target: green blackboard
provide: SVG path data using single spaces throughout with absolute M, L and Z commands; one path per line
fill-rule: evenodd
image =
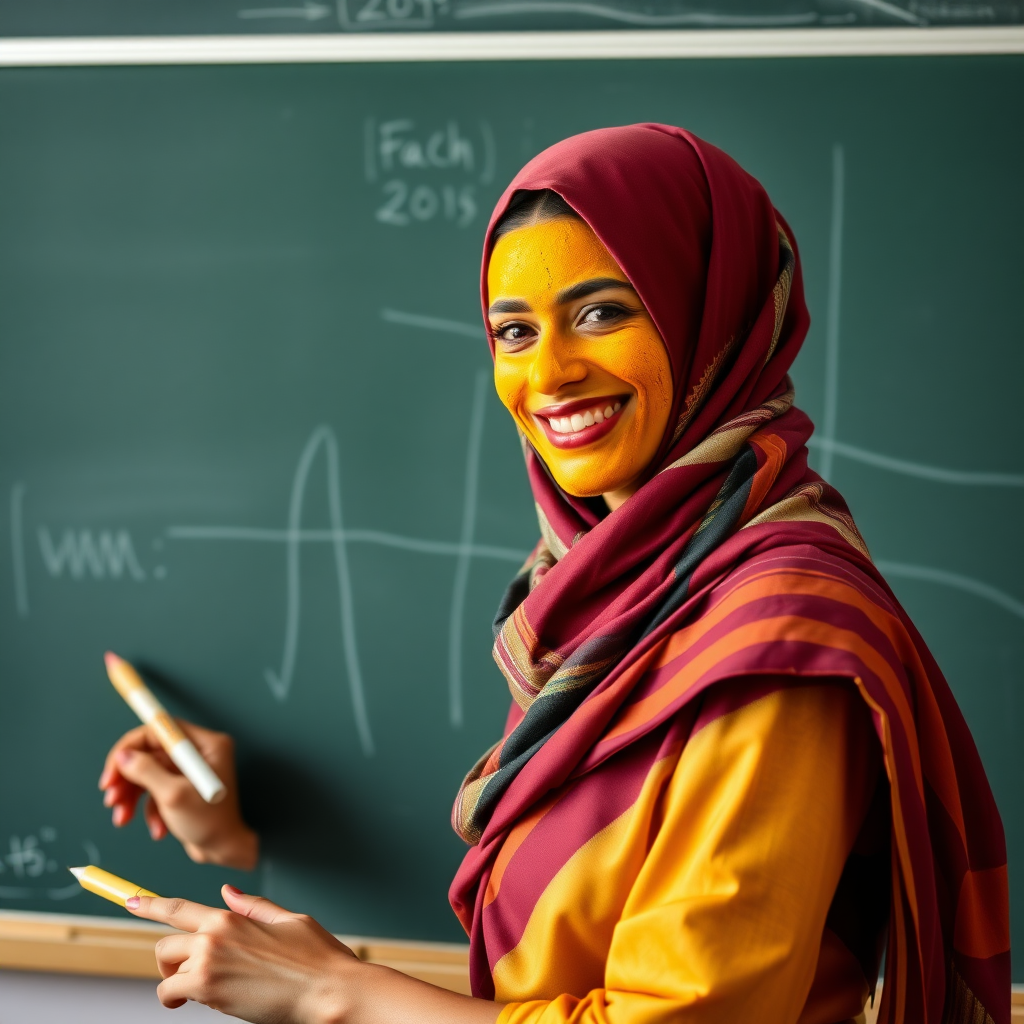
M 1018 0 L 958 0 L 957 4 L 928 0 L 639 0 L 53 0 L 51 0 L 0 0 L 0 37 L 144 36 L 210 34 L 418 32 L 521 31 L 779 28 L 974 26 L 1014 25 L 1024 22 L 1024 5 Z
M 536 529 L 515 433 L 490 388 L 476 292 L 478 251 L 487 214 L 504 184 L 529 156 L 564 135 L 603 125 L 655 119 L 684 125 L 726 149 L 763 181 L 801 243 L 813 328 L 795 371 L 799 401 L 820 425 L 815 460 L 846 494 L 873 551 L 945 668 L 977 738 L 1006 820 L 1015 887 L 1024 861 L 1024 677 L 1024 428 L 1024 333 L 1019 303 L 1024 270 L 1024 57 L 891 59 L 18 69 L 0 70 L 0 688 L 0 907 L 96 914 L 117 910 L 70 887 L 63 865 L 92 859 L 158 891 L 212 901 L 225 877 L 318 916 L 334 930 L 393 937 L 459 938 L 445 895 L 462 848 L 447 823 L 461 774 L 498 735 L 509 697 L 489 654 L 491 613 Z M 109 647 L 138 662 L 172 710 L 238 736 L 246 809 L 264 834 L 264 862 L 254 878 L 191 864 L 173 843 L 151 844 L 141 825 L 114 831 L 94 789 L 104 750 L 134 719 L 104 678 L 101 653 Z M 1023 900 L 1016 898 L 1015 937 L 1024 938 Z

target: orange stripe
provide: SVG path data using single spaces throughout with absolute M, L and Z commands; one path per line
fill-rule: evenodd
M 692 624 L 681 629 L 670 636 L 661 656 L 652 668 L 662 668 L 688 649 L 697 638 L 719 623 L 730 613 L 743 605 L 759 598 L 796 593 L 804 593 L 819 597 L 822 593 L 813 588 L 799 587 L 785 581 L 812 578 L 834 581 L 835 577 L 827 574 L 787 569 L 774 568 L 753 574 L 723 589 L 723 595 L 719 602 Z M 748 590 L 753 592 L 749 597 L 743 596 Z
M 745 523 L 753 516 L 777 478 L 779 472 L 785 461 L 786 445 L 776 434 L 755 434 L 750 439 L 750 443 L 755 445 L 765 454 L 766 462 L 754 475 L 751 488 L 740 521 Z
M 501 882 L 506 869 L 515 853 L 532 831 L 559 800 L 562 794 L 558 793 L 547 800 L 523 818 L 512 828 L 496 858 L 495 863 L 488 881 L 484 902 L 485 907 L 496 899 L 500 891 Z

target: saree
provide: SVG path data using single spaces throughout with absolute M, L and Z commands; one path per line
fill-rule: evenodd
M 486 318 L 486 274 L 495 227 L 518 190 L 553 189 L 587 222 L 627 275 L 663 337 L 673 373 L 673 409 L 647 481 L 616 511 L 562 492 L 529 444 L 524 452 L 542 538 L 504 596 L 495 624 L 494 656 L 514 699 L 504 737 L 468 774 L 453 808 L 453 827 L 471 846 L 450 889 L 451 904 L 470 937 L 473 994 L 494 998 L 493 967 L 543 891 L 537 877 L 549 878 L 602 827 L 604 802 L 614 806 L 631 787 L 613 773 L 654 735 L 691 714 L 706 697 L 755 680 L 848 680 L 869 710 L 888 779 L 891 835 L 890 910 L 881 1021 L 1008 1023 L 1010 975 L 1006 853 L 1000 818 L 972 738 L 939 667 L 872 561 L 841 496 L 806 465 L 811 422 L 796 406 L 788 371 L 809 328 L 798 251 L 791 231 L 758 182 L 721 151 L 677 127 L 645 124 L 588 132 L 554 145 L 526 165 L 496 204 L 485 242 L 482 293 Z M 542 866 L 518 874 L 512 834 L 541 804 L 549 821 L 562 816 L 561 839 Z M 587 777 L 603 769 L 601 787 L 586 787 Z

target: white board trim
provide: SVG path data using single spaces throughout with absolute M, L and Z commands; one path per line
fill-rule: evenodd
M 853 28 L 622 31 L 353 34 L 334 33 L 281 35 L 36 38 L 0 38 L 0 67 L 134 65 L 407 62 L 522 60 L 740 58 L 1023 54 L 1024 26 L 1003 27 Z

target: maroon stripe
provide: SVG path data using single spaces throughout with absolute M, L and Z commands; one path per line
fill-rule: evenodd
M 498 897 L 483 910 L 483 927 L 489 962 L 492 969 L 499 959 L 518 944 L 538 900 L 556 874 L 583 845 L 622 814 L 635 802 L 654 763 L 662 757 L 665 737 L 661 731 L 651 733 L 596 771 L 570 783 L 563 797 L 541 820 L 518 849 L 504 872 Z

